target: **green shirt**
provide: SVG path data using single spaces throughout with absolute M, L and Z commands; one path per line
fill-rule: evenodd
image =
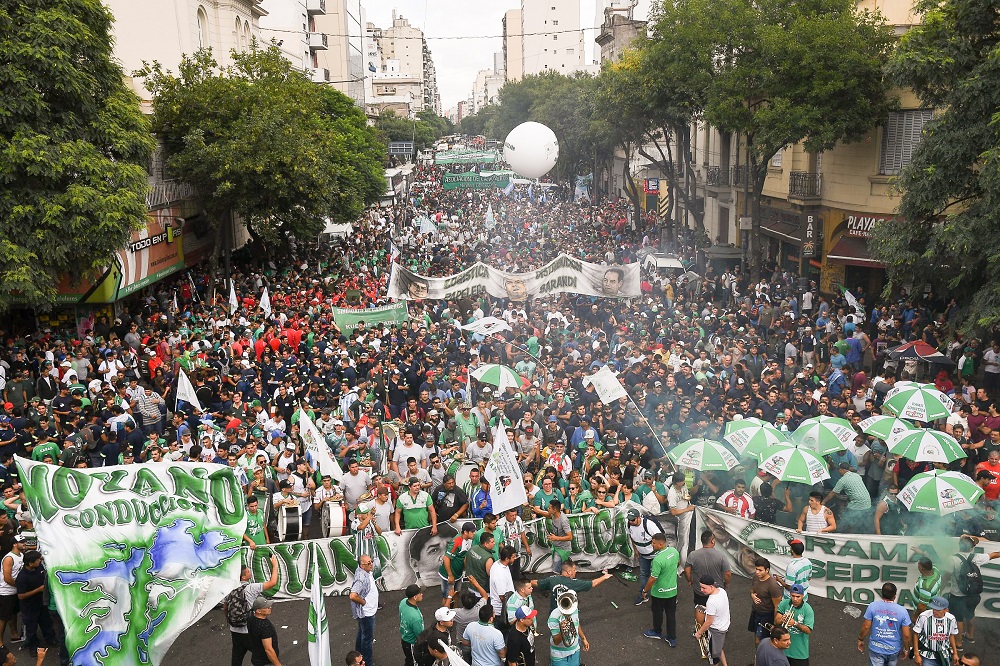
M 415 499 L 408 491 L 400 495 L 396 502 L 396 508 L 401 509 L 404 524 L 406 529 L 417 529 L 430 526 L 430 519 L 429 508 L 432 504 L 432 500 L 429 494 L 421 489 Z
M 494 537 L 494 546 L 491 553 L 495 561 L 499 561 L 499 551 L 501 544 L 502 546 L 501 539 L 502 535 L 498 534 L 495 529 L 491 533 Z M 486 532 L 485 528 L 481 528 L 474 533 L 473 544 L 481 544 L 481 536 Z
M 914 595 L 918 604 L 919 603 L 928 607 L 933 596 L 939 595 L 942 585 L 942 579 L 939 569 L 933 565 L 931 574 L 926 576 L 921 575 L 915 585 L 914 590 Z
M 809 643 L 810 635 L 801 631 L 797 626 L 789 626 L 788 628 L 791 639 L 791 647 L 784 652 L 789 659 L 809 659 Z M 812 630 L 814 626 L 814 611 L 808 603 L 803 601 L 802 607 L 791 609 L 795 625 L 801 624 Z M 785 598 L 778 606 L 778 613 L 784 614 L 788 613 L 791 606 L 791 598 Z
M 60 449 L 58 445 L 51 441 L 47 441 L 34 447 L 31 454 L 31 459 L 34 461 L 40 461 L 47 455 L 51 455 L 54 462 L 59 460 Z
M 544 511 L 548 511 L 551 500 L 556 499 L 565 504 L 563 496 L 555 487 L 552 492 L 547 494 L 539 487 L 532 501 L 532 505 L 539 508 Z
M 408 599 L 403 598 L 399 603 L 400 631 L 402 641 L 412 645 L 416 642 L 417 636 L 424 630 L 424 620 L 421 611 L 415 606 L 408 603 Z
M 679 553 L 674 547 L 666 547 L 658 552 L 652 560 L 650 577 L 655 579 L 650 591 L 652 597 L 665 599 L 675 597 L 677 593 L 677 569 L 679 562 Z
M 439 574 L 447 580 L 448 573 L 444 565 L 445 558 L 450 562 L 452 574 L 456 580 L 460 578 L 464 572 L 466 555 L 470 547 L 470 542 L 465 541 L 461 536 L 457 536 L 449 541 L 447 548 L 439 568 Z
M 547 626 L 551 634 L 550 639 L 551 659 L 554 661 L 558 659 L 564 659 L 580 652 L 581 648 L 581 644 L 578 629 L 580 624 L 578 612 L 573 612 L 569 617 L 572 622 L 577 629 L 576 636 L 567 644 L 565 640 L 558 645 L 554 642 L 553 637 L 561 633 L 560 622 L 565 616 L 561 613 L 554 612 L 549 615 Z
M 643 498 L 653 490 L 653 487 L 655 487 L 656 492 L 665 497 L 667 493 L 666 488 L 663 483 L 654 480 L 654 486 L 652 487 L 648 486 L 644 483 L 639 484 L 637 488 L 633 491 L 633 501 L 641 505 Z M 662 502 L 661 504 L 661 509 L 663 509 Z
M 246 514 L 247 516 L 247 526 L 244 534 L 251 539 L 257 545 L 266 545 L 266 539 L 264 529 L 264 522 L 265 518 L 263 508 L 259 508 L 257 512 L 253 513 L 248 510 Z
M 593 586 L 592 580 L 580 580 L 559 575 L 554 575 L 538 580 L 537 590 L 543 592 L 550 592 L 554 588 L 561 585 L 576 592 L 589 591 Z M 550 613 L 554 613 L 556 606 L 556 599 L 555 595 L 550 594 Z
M 486 564 L 493 556 L 491 552 L 487 550 L 479 543 L 474 543 L 466 556 L 466 573 L 468 577 L 474 578 L 481 588 L 488 593 L 489 589 L 489 576 L 486 569 Z M 470 589 L 475 589 L 470 582 Z
M 861 476 L 855 472 L 849 471 L 842 476 L 832 490 L 836 493 L 843 491 L 850 498 L 846 508 L 852 510 L 863 510 L 871 508 L 871 498 Z

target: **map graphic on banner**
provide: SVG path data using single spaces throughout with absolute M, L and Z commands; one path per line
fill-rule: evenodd
M 314 560 L 318 566 L 323 593 L 328 596 L 349 594 L 357 561 L 354 537 L 350 536 L 259 546 L 254 551 L 245 551 L 255 581 L 267 580 L 270 575 L 270 555 L 274 553 L 278 561 L 279 574 L 277 587 L 265 594 L 281 599 L 311 599 Z M 390 531 L 378 536 L 375 543 L 380 564 L 375 575 L 380 590 L 401 590 L 414 583 L 427 587 L 441 584 L 438 572 L 442 550 L 457 533 L 454 524 L 445 522 L 438 525 L 438 535 L 430 535 L 430 527 L 417 530 L 403 530 L 399 536 Z M 569 549 L 582 572 L 594 572 L 632 562 L 633 556 L 624 513 L 616 509 L 602 509 L 599 513 L 574 514 L 569 516 L 573 537 Z M 534 520 L 526 523 L 526 531 L 532 553 L 530 558 L 522 554 L 522 571 L 526 573 L 549 572 L 552 566 L 552 556 L 543 521 Z
M 175 639 L 223 599 L 238 583 L 240 571 L 240 543 L 246 526 L 245 497 L 231 469 L 221 465 L 188 463 L 112 466 L 92 470 L 58 467 L 17 457 L 26 499 L 34 518 L 39 547 L 48 570 L 56 605 L 65 624 L 67 649 L 75 666 L 129 666 L 160 663 Z
M 640 265 L 636 263 L 620 265 L 602 265 L 585 262 L 563 254 L 537 270 L 525 273 L 508 273 L 479 262 L 464 271 L 449 277 L 429 277 L 416 274 L 397 264 L 393 265 L 388 288 L 388 297 L 405 300 L 472 298 L 486 293 L 494 297 L 522 301 L 532 298 L 566 293 L 613 298 L 628 298 L 640 296 Z
M 401 324 L 406 322 L 408 318 L 407 306 L 404 302 L 377 308 L 360 309 L 340 308 L 334 308 L 333 312 L 336 325 L 344 333 L 353 332 L 360 322 L 364 322 L 365 326 L 369 327 L 375 323 Z
M 721 511 L 698 508 L 699 532 L 705 527 L 712 530 L 716 538 L 716 547 L 727 559 L 733 572 L 748 577 L 752 576 L 754 559 L 759 555 L 768 559 L 772 565 L 772 572 L 782 573 L 792 558 L 787 541 L 792 538 L 802 539 L 805 547 L 804 556 L 812 560 L 813 574 L 808 590 L 808 594 L 843 602 L 864 605 L 877 600 L 882 583 L 893 582 L 899 589 L 898 603 L 910 608 L 916 608 L 912 591 L 919 576 L 916 564 L 919 558 L 910 547 L 917 547 L 926 552 L 942 573 L 951 572 L 951 556 L 958 551 L 958 538 L 926 535 L 895 536 L 839 533 L 825 534 L 799 534 L 793 529 L 743 518 Z M 986 564 L 981 569 L 984 589 L 976 616 L 999 618 L 1000 614 L 1000 564 Z M 975 552 L 1000 552 L 1000 543 L 981 541 Z

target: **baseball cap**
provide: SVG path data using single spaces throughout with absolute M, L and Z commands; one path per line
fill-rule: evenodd
M 939 596 L 934 596 L 931 600 L 929 606 L 930 610 L 945 610 L 949 608 L 949 601 L 945 597 Z
M 627 515 L 627 520 L 630 521 L 638 519 L 640 516 L 639 510 L 633 508 L 628 510 Z
M 450 621 L 454 619 L 456 615 L 455 611 L 449 608 L 445 607 L 439 607 L 435 612 L 435 620 L 439 622 Z
M 537 616 L 537 610 L 523 606 L 517 609 L 515 615 L 517 620 L 521 620 L 532 619 Z
M 254 601 L 252 605 L 252 609 L 255 610 L 270 608 L 273 604 L 273 599 L 262 596 L 258 596 Z
M 789 589 L 790 593 L 797 594 L 805 594 L 805 588 L 800 584 L 793 584 Z
M 407 485 L 409 486 L 418 485 L 421 483 L 419 478 L 415 477 L 410 477 L 408 480 Z
M 596 438 L 596 433 L 593 429 L 589 429 L 585 431 L 584 435 L 584 439 L 591 439 Z
M 548 422 L 551 423 L 553 423 L 557 422 L 557 417 L 553 415 L 550 415 L 548 418 Z
M 475 523 L 471 521 L 466 521 L 462 526 L 462 531 L 465 532 L 471 531 L 474 532 L 478 529 L 477 528 Z

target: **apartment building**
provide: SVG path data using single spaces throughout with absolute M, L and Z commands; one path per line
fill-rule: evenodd
M 315 51 L 312 69 L 312 80 L 327 83 L 336 88 L 352 99 L 358 107 L 364 108 L 367 70 L 365 22 L 365 12 L 360 0 L 310 0 L 321 5 L 323 12 L 315 14 L 315 25 L 318 31 L 327 36 L 328 49 Z
M 422 31 L 394 10 L 392 24 L 389 28 L 381 29 L 369 22 L 366 27 L 364 65 L 368 70 L 366 77 L 371 80 L 366 84 L 366 110 L 377 115 L 382 108 L 394 108 L 399 114 L 405 106 L 405 115 L 413 116 L 420 110 L 429 109 L 441 114 L 441 100 L 437 82 L 436 68 L 426 39 Z
M 569 75 L 585 68 L 584 32 L 581 28 L 581 11 L 580 0 L 522 0 L 520 12 L 521 18 L 520 33 L 522 76 L 553 72 Z

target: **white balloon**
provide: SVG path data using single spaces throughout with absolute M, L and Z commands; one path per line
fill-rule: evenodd
M 507 136 L 504 143 L 504 159 L 517 174 L 527 178 L 540 178 L 550 171 L 557 162 L 559 148 L 556 136 L 550 128 L 537 122 L 529 121 L 516 126 Z

